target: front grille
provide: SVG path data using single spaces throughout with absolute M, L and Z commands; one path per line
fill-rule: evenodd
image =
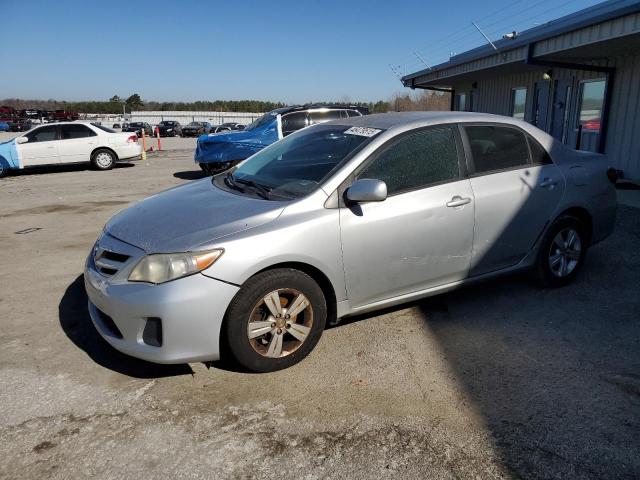
M 94 262 L 96 267 L 99 272 L 106 276 L 112 276 L 118 272 L 130 257 L 129 255 L 124 254 L 108 250 L 98 247 L 95 248 L 94 255 Z

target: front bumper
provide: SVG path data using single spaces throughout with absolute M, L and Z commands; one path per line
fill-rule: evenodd
M 84 272 L 85 286 L 89 300 L 89 313 L 96 328 L 102 337 L 117 350 L 132 356 L 156 363 L 181 363 L 216 360 L 220 357 L 220 332 L 224 315 L 229 304 L 237 292 L 239 287 L 198 274 L 157 285 L 129 282 L 114 282 L 97 272 L 90 254 Z M 160 347 L 145 343 L 144 331 L 149 319 L 160 319 L 162 331 Z M 118 328 L 114 332 L 113 325 Z

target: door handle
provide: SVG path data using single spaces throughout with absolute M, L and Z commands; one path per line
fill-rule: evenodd
M 545 188 L 553 188 L 558 183 L 552 179 L 547 177 L 548 178 L 544 178 L 542 182 L 539 185 L 540 187 Z
M 459 196 L 455 196 L 445 205 L 448 207 L 457 207 L 462 206 L 471 202 L 471 198 L 467 197 L 463 198 Z

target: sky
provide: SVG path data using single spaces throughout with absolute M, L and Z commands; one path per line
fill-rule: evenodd
M 493 39 L 513 30 L 519 31 L 600 2 L 593 0 L 463 0 L 441 1 L 279 0 L 210 1 L 180 0 L 131 1 L 61 0 L 0 0 L 3 45 L 0 49 L 0 98 L 54 99 L 71 101 L 106 100 L 114 95 L 125 97 L 138 92 L 144 100 L 175 101 L 252 99 L 300 103 L 311 101 L 381 101 L 404 89 L 393 71 L 404 74 L 425 68 L 414 52 L 431 65 L 447 60 L 451 51 L 460 53 L 485 41 L 470 21 L 475 21 Z

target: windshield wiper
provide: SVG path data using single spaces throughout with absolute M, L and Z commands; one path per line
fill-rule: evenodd
M 238 183 L 249 186 L 264 199 L 270 199 L 271 188 L 264 185 L 258 183 L 252 180 L 237 178 L 235 178 L 230 172 L 231 180 L 237 184 Z
M 225 184 L 231 188 L 244 193 L 244 189 L 237 184 L 231 172 L 228 172 L 225 176 L 224 180 Z

